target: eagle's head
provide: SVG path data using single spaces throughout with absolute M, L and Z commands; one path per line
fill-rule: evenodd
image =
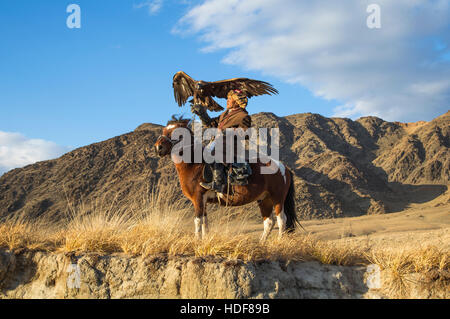
M 204 91 L 203 90 L 206 85 L 206 82 L 202 81 L 197 81 L 196 85 L 196 89 L 200 91 Z

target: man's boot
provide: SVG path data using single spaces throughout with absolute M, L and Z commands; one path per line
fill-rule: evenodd
M 224 169 L 224 165 L 221 163 L 214 163 L 213 165 L 212 180 L 210 183 L 206 183 L 202 182 L 199 184 L 206 189 L 211 190 L 213 190 L 220 193 L 224 193 L 226 185 L 226 175 Z

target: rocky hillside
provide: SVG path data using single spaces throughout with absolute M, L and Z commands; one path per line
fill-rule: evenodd
M 450 202 L 447 190 L 450 178 L 450 111 L 430 122 L 408 123 L 387 122 L 375 117 L 364 117 L 354 121 L 343 118 L 329 118 L 310 113 L 279 117 L 271 113 L 261 113 L 253 115 L 253 122 L 260 127 L 280 127 L 281 159 L 296 173 L 296 197 L 299 215 L 303 218 L 350 216 L 398 211 L 412 203 L 432 201 L 436 205 Z M 161 125 L 143 124 L 134 131 L 105 141 L 77 149 L 57 159 L 41 162 L 8 172 L 0 178 L 0 216 L 21 213 L 31 216 L 38 216 L 44 213 L 60 215 L 68 210 L 68 204 L 83 202 L 87 206 L 93 203 L 102 203 L 123 207 L 142 198 L 158 183 L 172 183 L 175 197 L 181 194 L 174 167 L 168 157 L 159 159 L 151 148 L 161 130 Z

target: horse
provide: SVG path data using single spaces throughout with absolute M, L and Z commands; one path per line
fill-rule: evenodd
M 194 222 L 196 238 L 200 239 L 206 236 L 208 231 L 207 212 L 207 203 L 214 203 L 224 206 L 242 206 L 257 201 L 263 221 L 263 232 L 259 241 L 265 242 L 274 226 L 276 216 L 279 229 L 279 239 L 287 232 L 293 232 L 297 224 L 301 226 L 297 218 L 294 198 L 295 192 L 293 178 L 293 173 L 280 162 L 274 161 L 279 168 L 272 174 L 261 174 L 261 167 L 271 165 L 270 161 L 266 164 L 259 161 L 250 164 L 252 172 L 248 179 L 248 185 L 234 185 L 234 195 L 230 197 L 225 194 L 217 194 L 211 190 L 207 190 L 200 185 L 203 179 L 204 160 L 200 163 L 188 163 L 172 154 L 172 158 L 174 162 L 183 194 L 192 202 L 195 210 Z M 184 147 L 193 145 L 194 141 L 189 119 L 179 119 L 173 118 L 163 129 L 154 146 L 155 151 L 160 158 L 173 153 L 172 148 L 179 143 L 184 143 Z M 183 128 L 188 129 L 192 137 L 190 141 L 172 140 L 172 134 L 176 128 Z

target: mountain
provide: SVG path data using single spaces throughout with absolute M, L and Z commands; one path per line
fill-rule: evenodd
M 278 127 L 280 131 L 280 158 L 295 173 L 296 199 L 300 218 L 324 218 L 393 212 L 402 210 L 410 204 L 428 202 L 434 205 L 449 204 L 450 200 L 448 188 L 450 177 L 450 111 L 429 122 L 406 123 L 388 122 L 376 117 L 364 117 L 354 121 L 344 118 L 329 118 L 309 113 L 279 117 L 271 113 L 259 113 L 251 116 L 256 127 Z M 125 207 L 143 198 L 157 183 L 174 185 L 174 196 L 178 197 L 181 193 L 174 166 L 169 157 L 158 158 L 153 150 L 153 146 L 163 126 L 145 123 L 132 132 L 74 150 L 57 159 L 41 162 L 8 172 L 0 177 L 0 217 L 20 213 L 32 216 L 47 214 L 61 215 L 68 210 L 68 203 L 82 203 L 86 206 L 96 203 Z

